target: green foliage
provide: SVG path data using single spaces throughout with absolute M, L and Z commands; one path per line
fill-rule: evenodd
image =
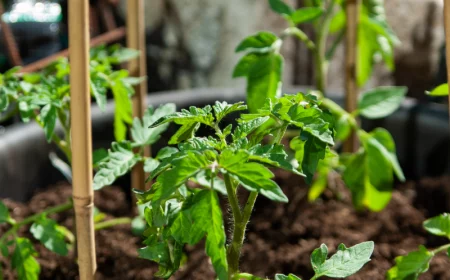
M 431 218 L 427 220 L 423 223 L 424 228 L 430 233 L 434 235 L 448 237 L 446 238 L 450 239 L 450 214 L 446 213 L 445 213 L 435 217 Z
M 60 255 L 64 256 L 68 255 L 69 245 L 65 240 L 65 233 L 69 230 L 59 225 L 53 220 L 46 217 L 42 217 L 31 225 L 30 232 L 32 233 L 33 237 L 40 241 L 46 248 Z
M 419 279 L 420 275 L 428 271 L 431 262 L 434 256 L 439 253 L 444 252 L 450 255 L 450 243 L 439 247 L 433 250 L 429 250 L 421 245 L 417 251 L 414 251 L 404 256 L 399 256 L 395 258 L 396 265 L 389 270 L 386 275 L 387 279 L 391 280 L 414 279 Z M 423 226 L 425 230 L 434 235 L 439 236 L 443 236 L 450 240 L 450 214 L 445 213 L 424 221 Z
M 379 87 L 362 94 L 362 95 L 358 103 L 358 107 L 357 112 L 363 116 L 369 119 L 376 119 L 385 117 L 391 114 L 398 109 L 405 96 L 407 91 L 407 87 Z
M 275 276 L 275 280 L 300 280 L 302 279 L 292 274 L 289 274 L 288 276 L 281 274 L 276 274 Z
M 448 84 L 446 83 L 438 86 L 431 91 L 426 91 L 426 94 L 430 96 L 438 97 L 443 96 L 447 96 L 449 95 L 449 91 Z M 1 104 L 0 106 L 1 108 Z
M 336 253 L 327 260 L 328 249 L 323 243 L 320 248 L 314 250 L 311 256 L 311 263 L 315 273 L 315 279 L 322 276 L 326 276 L 334 278 L 345 278 L 355 273 L 361 269 L 365 263 L 369 262 L 374 248 L 374 242 L 363 242 L 347 249 L 344 244 L 340 244 Z
M 14 223 L 14 221 L 10 216 L 9 210 L 8 209 L 6 205 L 1 201 L 0 202 L 0 224 L 5 223 Z
M 12 268 L 17 271 L 18 279 L 25 280 L 39 280 L 40 266 L 36 259 L 37 253 L 33 247 L 32 242 L 28 239 L 19 237 L 15 239 L 15 248 L 13 253 L 11 262 Z
M 418 279 L 419 275 L 428 271 L 430 262 L 433 257 L 433 253 L 428 251 L 424 246 L 420 246 L 418 251 L 414 251 L 405 256 L 400 256 L 395 259 L 396 265 L 388 271 L 387 275 L 387 279 L 391 280 L 412 279 Z
M 0 75 L 0 113 L 18 110 L 23 121 L 36 120 L 43 128 L 48 141 L 54 141 L 64 152 L 70 162 L 70 147 L 64 146 L 69 142 L 70 132 L 70 88 L 69 81 L 70 67 L 67 59 L 59 59 L 39 72 L 30 74 L 18 74 L 19 68 L 14 68 Z M 114 70 L 115 66 L 136 57 L 139 53 L 133 50 L 113 46 L 111 47 L 101 47 L 91 50 L 90 74 L 91 80 L 91 93 L 101 109 L 105 109 L 108 91 L 111 91 L 116 101 L 115 122 L 115 135 L 118 140 L 125 139 L 127 127 L 132 121 L 131 103 L 130 98 L 134 93 L 132 85 L 140 81 L 129 77 L 127 70 Z M 61 124 L 64 134 L 64 139 L 60 139 L 54 134 L 57 121 Z

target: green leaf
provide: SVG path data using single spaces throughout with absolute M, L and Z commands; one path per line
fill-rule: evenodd
M 221 154 L 219 162 L 220 166 L 228 172 L 237 180 L 242 184 L 242 186 L 250 191 L 258 192 L 272 200 L 282 202 L 288 202 L 288 199 L 277 184 L 277 183 L 271 180 L 274 176 L 270 170 L 260 164 L 252 162 L 248 163 L 243 160 L 245 156 L 243 152 L 241 152 L 234 154 L 231 152 L 225 152 Z
M 38 240 L 48 249 L 60 255 L 65 256 L 68 254 L 68 245 L 65 241 L 65 232 L 69 230 L 57 224 L 54 220 L 43 217 L 31 225 L 30 231 L 34 237 Z
M 10 215 L 9 211 L 6 205 L 1 201 L 0 202 L 0 224 L 3 223 L 11 223 L 15 221 L 10 217 Z
M 366 263 L 370 261 L 370 257 L 374 249 L 374 243 L 371 241 L 361 243 L 347 249 L 342 243 L 339 247 L 337 252 L 330 258 L 322 263 L 319 262 L 323 259 L 324 248 L 320 248 L 321 252 L 316 254 L 314 261 L 313 268 L 315 272 L 315 276 L 326 276 L 336 278 L 344 278 L 354 274 L 362 268 Z
M 159 119 L 167 115 L 171 114 L 175 112 L 175 104 L 170 103 L 161 106 L 155 110 L 151 108 L 147 109 L 142 120 L 142 121 L 137 118 L 134 119 L 133 124 L 131 129 L 131 133 L 133 141 L 132 146 L 135 147 L 141 147 L 153 144 L 159 139 L 161 134 L 168 128 L 168 124 L 161 125 L 153 128 L 149 128 L 151 124 L 152 124 Z
M 308 7 L 304 8 L 300 8 L 290 15 L 290 19 L 295 23 L 293 24 L 300 24 L 306 22 L 312 21 L 318 18 L 322 15 L 324 11 L 322 8 L 314 7 Z
M 373 71 L 374 63 L 374 55 L 376 48 L 374 41 L 374 34 L 369 30 L 365 29 L 360 25 L 358 28 L 358 38 L 357 51 L 358 55 L 357 62 L 357 81 L 359 86 L 365 85 L 369 79 Z
M 177 149 L 173 147 L 164 147 L 158 152 L 155 158 L 155 159 L 160 160 L 167 158 L 174 154 L 178 152 L 178 149 Z
M 399 180 L 403 182 L 405 181 L 405 177 L 398 161 L 396 153 L 396 148 L 394 140 L 390 133 L 386 129 L 382 128 L 377 128 L 369 134 L 379 143 L 373 143 L 379 149 L 382 154 L 384 158 L 390 162 L 395 173 Z
M 39 280 L 40 266 L 36 259 L 37 253 L 34 248 L 30 240 L 26 238 L 19 238 L 21 237 L 15 239 L 16 246 L 12 256 L 11 262 L 13 269 L 17 270 L 18 279 L 23 280 Z
M 145 160 L 144 165 L 144 170 L 146 173 L 150 173 L 154 171 L 158 166 L 160 162 L 158 160 L 151 158 L 149 158 Z
M 262 125 L 271 118 L 267 116 L 265 117 L 261 117 L 248 121 L 241 121 L 237 127 L 235 129 L 233 135 L 232 133 L 233 141 L 235 141 L 246 137 L 256 129 Z
M 292 139 L 290 143 L 290 147 L 295 151 L 295 158 L 299 163 L 301 167 L 301 171 L 306 175 L 306 183 L 310 184 L 316 171 L 319 161 L 325 158 L 327 146 L 324 142 L 321 141 L 317 138 L 306 132 L 302 132 L 300 137 L 296 137 Z
M 148 79 L 145 78 L 147 77 L 127 77 L 123 79 L 124 83 L 126 83 L 130 85 L 135 86 L 139 85 Z
M 124 142 L 120 143 L 114 142 L 112 144 L 111 150 L 108 151 L 108 156 L 105 161 L 99 164 L 99 171 L 95 174 L 93 182 L 93 186 L 95 190 L 98 190 L 113 183 L 118 177 L 122 176 L 131 170 L 132 167 L 139 161 L 139 157 L 134 154 L 132 150 L 131 146 L 129 142 Z
M 115 64 L 119 64 L 138 58 L 140 55 L 140 51 L 128 48 L 119 47 L 108 57 L 109 62 Z
M 29 105 L 26 101 L 19 101 L 18 104 L 19 111 L 22 121 L 26 123 L 30 121 L 34 114 L 33 109 L 34 107 Z
M 105 149 L 101 148 L 96 150 L 93 152 L 93 167 L 96 168 L 98 167 L 100 163 L 105 161 L 108 157 L 108 151 Z
M 247 51 L 257 52 L 261 53 L 268 52 L 271 50 L 273 44 L 279 40 L 279 38 L 274 34 L 270 32 L 264 31 L 262 31 L 246 38 L 239 44 L 235 50 L 236 52 Z
M 283 145 L 276 144 L 261 146 L 263 145 L 258 144 L 249 149 L 248 151 L 250 155 L 249 160 L 270 165 L 275 167 L 279 167 L 294 173 L 301 176 L 306 176 L 293 167 L 291 163 L 287 160 L 288 156 L 284 149 Z
M 438 216 L 428 219 L 423 223 L 423 227 L 429 232 L 432 234 L 439 236 L 444 236 L 450 239 L 450 214 L 446 213 L 445 213 Z
M 95 99 L 97 104 L 102 111 L 104 111 L 106 107 L 107 101 L 107 91 L 108 81 L 105 79 L 100 75 L 91 75 L 90 88 L 91 92 Z
M 294 11 L 292 8 L 282 1 L 280 0 L 269 0 L 269 2 L 271 9 L 275 12 L 279 14 L 284 15 L 290 16 Z
M 276 274 L 275 276 L 275 280 L 300 280 L 302 279 L 292 274 L 289 274 L 288 276 L 281 274 Z
M 254 53 L 248 53 L 239 60 L 233 71 L 233 75 L 232 76 L 233 78 L 242 77 L 247 77 L 252 67 L 259 61 L 261 57 L 265 55 L 266 54 Z
M 336 133 L 335 138 L 342 141 L 348 138 L 352 130 L 352 128 L 350 122 L 350 116 L 346 114 L 345 114 L 341 116 L 336 123 L 336 128 L 335 126 Z
M 327 259 L 328 255 L 328 249 L 326 245 L 325 244 L 321 244 L 320 248 L 315 249 L 312 253 L 310 258 L 311 264 L 314 270 L 315 271 L 316 271 L 324 264 Z
M 216 101 L 215 105 L 213 106 L 214 114 L 215 112 L 216 123 L 218 123 L 226 116 L 234 112 L 245 110 L 247 109 L 247 106 L 242 103 L 244 102 L 240 102 L 233 104 L 228 104 L 226 101 L 222 102 Z
M 4 111 L 8 108 L 9 104 L 9 98 L 7 94 L 6 88 L 4 86 L 0 86 L 0 112 Z
M 220 206 L 219 200 L 215 192 L 208 190 L 204 190 L 196 194 L 193 200 L 193 205 L 191 210 L 191 214 L 193 222 L 193 226 L 192 231 L 202 231 L 206 233 L 206 253 L 211 259 L 214 268 L 220 280 L 224 280 L 228 279 L 228 266 L 226 256 L 225 244 L 226 240 L 221 209 Z
M 193 106 L 190 107 L 189 110 L 183 109 L 179 112 L 174 113 L 163 117 L 159 119 L 150 126 L 150 128 L 154 128 L 160 125 L 167 123 L 173 122 L 180 125 L 195 125 L 199 123 L 207 125 L 212 126 L 214 121 L 214 117 L 212 113 L 212 107 L 209 105 L 203 108 L 197 108 Z
M 447 83 L 440 85 L 432 90 L 433 91 L 426 91 L 426 94 L 432 96 L 448 96 L 449 94 L 449 88 Z
M 133 88 L 124 83 L 121 79 L 118 79 L 112 83 L 112 90 L 114 98 L 115 109 L 114 120 L 114 133 L 116 141 L 121 141 L 126 139 L 127 125 L 132 123 L 132 108 L 131 97 L 134 93 Z
M 276 53 L 270 53 L 260 57 L 251 67 L 247 77 L 248 81 L 247 86 L 247 104 L 251 113 L 255 113 L 258 109 L 262 108 L 268 98 L 272 99 L 281 93 L 282 75 L 284 60 L 280 54 Z
M 157 241 L 153 242 L 146 247 L 138 250 L 139 257 L 151 260 L 157 262 L 159 265 L 159 271 L 153 276 L 167 279 L 174 273 L 178 270 L 181 260 L 183 253 L 182 249 L 182 245 L 172 240 L 166 240 L 164 241 Z
M 8 245 L 6 245 L 2 243 L 0 243 L 0 251 L 3 256 L 3 257 L 8 258 L 9 256 L 9 250 L 7 246 Z M 1 273 L 1 269 L 0 271 L 0 280 L 2 275 Z
M 153 201 L 161 201 L 167 199 L 171 195 L 183 184 L 192 177 L 193 177 L 204 168 L 208 166 L 209 162 L 207 160 L 205 156 L 197 152 L 188 152 L 183 156 L 174 160 L 171 162 L 172 168 L 158 176 L 157 181 L 160 185 L 160 186 L 156 191 L 154 195 Z
M 216 176 L 212 176 L 212 175 L 209 169 L 208 172 L 203 170 L 197 174 L 194 180 L 196 183 L 202 186 L 213 189 L 224 195 L 227 195 L 226 188 L 224 181 Z M 211 177 L 213 177 L 212 182 L 213 180 L 213 186 L 211 186 Z
M 433 253 L 429 251 L 424 247 L 420 246 L 418 251 L 414 251 L 405 256 L 400 256 L 395 258 L 396 265 L 390 269 L 387 273 L 387 280 L 400 280 L 404 279 L 407 280 L 418 279 L 419 275 L 428 271 L 430 262 L 434 255 Z
M 358 103 L 358 113 L 365 117 L 369 119 L 374 119 L 383 118 L 391 114 L 399 108 L 404 98 L 407 91 L 407 87 L 378 87 L 367 92 L 363 94 Z
M 50 104 L 46 104 L 41 110 L 41 117 L 42 121 L 44 124 L 44 131 L 48 142 L 51 142 L 56 124 L 57 114 L 56 108 Z

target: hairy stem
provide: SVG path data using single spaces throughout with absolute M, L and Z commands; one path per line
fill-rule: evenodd
M 128 217 L 123 217 L 121 218 L 117 218 L 101 222 L 95 224 L 95 230 L 100 230 L 116 226 L 118 225 L 129 224 L 132 222 L 132 219 Z
M 73 203 L 71 200 L 67 202 L 45 210 L 41 212 L 28 217 L 19 222 L 15 223 L 0 239 L 0 243 L 2 243 L 7 240 L 8 237 L 17 233 L 18 230 L 23 226 L 32 223 L 36 221 L 43 216 L 49 215 L 51 214 L 63 212 L 73 208 Z

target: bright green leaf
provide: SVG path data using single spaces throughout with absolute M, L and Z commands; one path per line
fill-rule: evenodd
M 30 240 L 25 238 L 16 238 L 15 242 L 16 246 L 14 251 L 12 255 L 11 263 L 13 268 L 17 271 L 18 279 L 23 280 L 39 280 L 40 266 L 36 259 L 37 253 L 34 248 Z
M 48 142 L 51 142 L 56 124 L 57 114 L 56 108 L 50 104 L 46 104 L 41 110 L 41 118 L 44 125 L 44 131 Z
M 363 116 L 370 119 L 374 119 L 383 118 L 391 114 L 399 108 L 404 98 L 407 91 L 407 87 L 378 87 L 367 92 L 363 94 L 358 103 L 358 112 Z
M 115 109 L 114 120 L 114 133 L 116 141 L 120 141 L 125 140 L 127 131 L 127 125 L 132 123 L 132 108 L 131 97 L 134 93 L 133 88 L 124 83 L 121 79 L 118 79 L 112 83 L 112 90 L 114 98 Z
M 68 254 L 68 245 L 65 240 L 65 235 L 66 229 L 59 225 L 53 220 L 43 217 L 31 225 L 30 231 L 34 237 L 38 240 L 48 249 L 60 255 L 65 256 Z
M 269 52 L 271 49 L 273 44 L 279 40 L 279 38 L 274 34 L 270 32 L 262 31 L 255 34 L 244 39 L 237 47 L 235 51 L 238 52 L 245 51 L 260 52 L 258 53 L 265 52 Z
M 444 236 L 450 239 L 450 214 L 446 213 L 445 213 L 438 216 L 428 219 L 423 223 L 423 227 L 429 232 L 432 234 L 439 236 Z
M 14 221 L 10 216 L 9 210 L 8 209 L 6 205 L 1 201 L 0 202 L 0 224 L 3 223 L 10 223 Z
M 432 90 L 430 93 L 430 91 L 426 91 L 426 94 L 432 96 L 448 96 L 449 94 L 449 88 L 447 83 L 440 85 Z
M 132 146 L 135 147 L 141 147 L 153 144 L 160 138 L 161 133 L 167 130 L 168 124 L 166 124 L 151 128 L 149 128 L 154 122 L 163 117 L 167 115 L 171 114 L 175 112 L 175 105 L 170 103 L 161 106 L 154 110 L 150 108 L 146 111 L 144 116 L 141 121 L 137 118 L 134 119 L 133 124 L 131 129 L 131 133 L 133 141 Z
M 242 103 L 244 102 L 240 102 L 233 104 L 228 104 L 226 101 L 222 102 L 216 101 L 215 106 L 214 104 L 213 108 L 215 115 L 217 124 L 218 123 L 226 116 L 234 112 L 245 110 L 247 109 L 247 106 Z
M 125 142 L 119 143 L 113 142 L 111 149 L 108 153 L 108 157 L 103 162 L 99 164 L 99 171 L 95 174 L 93 182 L 93 186 L 95 190 L 100 189 L 113 183 L 118 177 L 122 176 L 131 170 L 132 167 L 137 163 L 139 159 L 133 152 L 131 146 L 129 142 Z
M 388 280 L 412 280 L 418 279 L 419 275 L 428 271 L 430 262 L 434 255 L 433 253 L 429 251 L 424 247 L 420 246 L 418 251 L 411 252 L 405 256 L 400 256 L 395 258 L 396 265 L 389 270 L 386 275 Z
M 326 276 L 336 278 L 344 278 L 354 274 L 362 268 L 366 263 L 370 261 L 370 257 L 374 249 L 374 243 L 371 241 L 361 243 L 347 249 L 342 243 L 339 247 L 337 252 L 327 260 L 320 264 L 324 254 L 324 248 L 320 247 L 320 253 L 316 253 L 313 266 L 316 276 Z
M 314 7 L 307 7 L 303 8 L 300 8 L 290 15 L 290 19 L 296 24 L 299 24 L 317 19 L 318 18 L 322 15 L 324 11 L 322 8 Z

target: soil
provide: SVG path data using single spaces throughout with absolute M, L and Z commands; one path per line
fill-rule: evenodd
M 400 184 L 394 192 L 392 200 L 386 209 L 380 213 L 358 212 L 353 209 L 349 194 L 339 181 L 332 191 L 328 190 L 319 201 L 312 203 L 307 202 L 307 189 L 301 180 L 280 172 L 276 178 L 290 199 L 289 204 L 278 204 L 261 197 L 258 199 L 253 217 L 249 225 L 241 263 L 241 270 L 262 277 L 273 277 L 275 273 L 293 273 L 308 280 L 312 275 L 309 257 L 312 250 L 324 242 L 332 252 L 341 243 L 351 246 L 362 241 L 373 240 L 376 245 L 372 260 L 356 275 L 347 279 L 385 279 L 385 273 L 392 266 L 395 257 L 416 249 L 421 243 L 431 248 L 444 244 L 446 240 L 428 235 L 422 228 L 422 222 L 427 218 L 445 211 L 450 212 L 450 177 L 428 179 Z M 146 260 L 138 259 L 136 249 L 142 246 L 140 238 L 132 235 L 129 224 L 96 232 L 98 272 L 98 279 L 156 279 L 152 276 L 157 270 L 156 265 Z M 67 201 L 71 193 L 70 185 L 62 184 L 37 194 L 26 204 L 4 200 L 12 212 L 12 216 L 19 220 L 26 216 L 44 209 Z M 41 266 L 41 279 L 77 279 L 77 269 L 73 252 L 66 257 L 59 256 L 49 251 L 36 241 L 35 246 L 39 255 L 38 260 Z M 208 280 L 215 279 L 209 260 L 204 253 L 203 244 L 193 247 L 187 247 L 188 263 L 170 279 L 183 279 Z M 130 216 L 130 205 L 123 191 L 117 187 L 109 187 L 96 194 L 95 204 L 103 212 L 107 213 L 108 217 Z M 450 279 L 450 260 L 444 253 L 434 258 L 428 272 L 419 278 L 424 280 L 437 279 Z M 72 210 L 64 213 L 53 216 L 59 223 L 72 229 L 74 222 Z M 5 274 L 5 279 L 17 279 L 7 260 L 0 258 Z M 20 233 L 32 239 L 27 228 Z M 3 225 L 0 229 L 0 236 L 6 229 Z

